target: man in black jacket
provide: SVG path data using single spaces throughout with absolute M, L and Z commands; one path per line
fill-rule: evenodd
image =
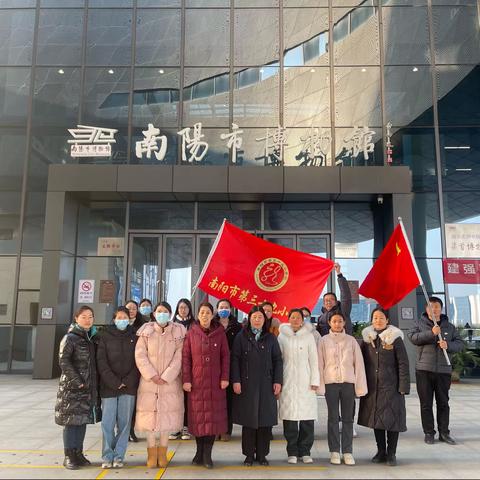
M 335 262 L 335 270 L 337 275 L 337 279 L 340 290 L 341 297 L 341 302 L 337 300 L 336 294 L 333 292 L 324 293 L 323 300 L 322 314 L 318 317 L 317 324 L 317 330 L 321 336 L 327 335 L 329 332 L 329 320 L 334 313 L 341 313 L 345 320 L 345 330 L 347 334 L 352 334 L 352 324 L 350 316 L 352 307 L 352 298 L 348 282 L 341 272 L 341 265 Z
M 452 366 L 447 364 L 443 350 L 447 351 L 451 361 L 451 354 L 463 350 L 464 344 L 455 327 L 449 320 L 447 316 L 441 313 L 443 306 L 442 300 L 437 297 L 429 297 L 430 307 L 426 304 L 426 310 L 408 333 L 409 340 L 417 347 L 416 372 L 417 390 L 420 402 L 422 424 L 425 436 L 424 441 L 428 444 L 434 444 L 435 428 L 433 412 L 433 396 L 435 396 L 437 408 L 437 421 L 439 433 L 439 440 L 448 444 L 455 445 L 455 440 L 450 436 L 449 425 L 449 392 L 451 381 Z M 438 340 L 438 334 L 441 334 L 442 340 Z M 433 317 L 437 320 L 437 325 L 434 324 Z

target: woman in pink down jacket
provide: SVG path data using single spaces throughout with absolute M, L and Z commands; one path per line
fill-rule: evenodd
M 354 404 L 356 396 L 360 397 L 367 394 L 367 385 L 364 362 L 360 347 L 355 338 L 345 333 L 345 319 L 341 313 L 335 313 L 329 318 L 328 323 L 330 328 L 329 333 L 321 338 L 318 346 L 320 377 L 320 383 L 319 394 L 325 395 L 328 411 L 328 441 L 330 453 L 330 463 L 335 464 L 341 464 L 341 452 L 343 452 L 343 460 L 346 465 L 354 465 L 355 461 L 352 453 Z M 339 425 L 339 404 L 341 407 L 342 435 L 340 440 Z

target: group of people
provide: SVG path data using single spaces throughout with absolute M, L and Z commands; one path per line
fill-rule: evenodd
M 282 421 L 287 447 L 287 462 L 313 463 L 314 423 L 318 418 L 317 395 L 325 396 L 328 412 L 327 433 L 331 464 L 354 465 L 353 446 L 355 399 L 360 398 L 357 424 L 374 429 L 377 451 L 371 462 L 395 465 L 399 433 L 407 430 L 404 396 L 410 392 L 409 364 L 402 331 L 389 323 L 387 311 L 375 308 L 359 342 L 351 334 L 351 297 L 347 282 L 336 263 L 335 267 L 341 294 L 341 303 L 331 291 L 324 295 L 322 312 L 316 327 L 311 323 L 309 308 L 294 308 L 289 312 L 287 324 L 273 318 L 273 306 L 268 301 L 252 308 L 243 324 L 238 322 L 228 299 L 219 300 L 215 309 L 209 302 L 200 303 L 195 317 L 189 299 L 180 299 L 174 312 L 166 301 L 152 307 L 150 300 L 130 301 L 115 311 L 112 324 L 97 334 L 93 309 L 83 305 L 75 314 L 73 322 L 60 344 L 59 359 L 62 372 L 55 411 L 56 424 L 64 426 L 65 468 L 74 469 L 91 464 L 82 451 L 87 425 L 102 420 L 102 468 L 123 468 L 129 438 L 135 440 L 135 431 L 145 433 L 147 444 L 147 468 L 167 467 L 168 440 L 195 437 L 196 449 L 192 464 L 213 468 L 212 449 L 216 438 L 229 441 L 234 423 L 242 426 L 242 450 L 245 466 L 267 465 L 273 426 Z M 416 373 L 425 443 L 434 443 L 433 394 L 436 398 L 439 440 L 454 444 L 449 431 L 448 391 L 451 371 L 441 350 L 452 353 L 463 349 L 463 342 L 446 316 L 441 314 L 442 301 L 432 296 L 425 312 L 407 336 L 418 349 Z

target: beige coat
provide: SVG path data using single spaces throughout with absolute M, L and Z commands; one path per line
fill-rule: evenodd
M 181 377 L 182 351 L 186 330 L 181 324 L 170 322 L 165 328 L 163 334 L 161 327 L 156 323 L 151 322 L 146 324 L 139 329 L 137 333 L 139 337 L 136 347 L 135 356 L 136 363 L 141 375 L 137 398 L 136 422 L 135 427 L 138 431 L 174 432 L 181 430 L 184 418 L 184 400 Z M 158 374 L 167 384 L 156 385 L 151 379 Z
M 352 383 L 355 387 L 355 396 L 360 397 L 366 395 L 368 391 L 367 386 L 364 362 L 360 347 L 356 339 L 344 332 L 340 333 L 335 333 L 331 332 L 327 335 L 321 337 L 318 347 L 318 361 L 320 373 L 320 382 L 319 395 L 325 395 L 325 384 L 342 383 Z

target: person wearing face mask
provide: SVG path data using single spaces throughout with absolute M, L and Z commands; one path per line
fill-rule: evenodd
M 138 338 L 135 354 L 136 363 L 141 375 L 137 398 L 136 429 L 146 433 L 147 443 L 147 468 L 165 468 L 168 464 L 167 453 L 169 433 L 180 429 L 183 422 L 184 408 L 181 375 L 182 349 L 186 332 L 185 328 L 181 325 L 172 321 L 172 308 L 167 302 L 161 302 L 154 307 L 155 322 L 147 323 L 137 331 Z
M 87 424 L 93 424 L 101 420 L 101 411 L 99 407 L 96 361 L 96 328 L 94 324 L 94 311 L 88 306 L 81 306 L 74 316 L 74 321 L 61 341 L 59 349 L 59 365 L 61 369 L 61 373 L 55 408 L 55 423 L 64 427 L 63 438 L 65 456 L 63 465 L 66 469 L 74 470 L 91 464 L 83 453 L 83 446 Z
M 152 302 L 147 298 L 145 298 L 140 301 L 139 308 L 139 312 L 142 316 L 144 323 L 149 323 L 147 322 L 155 321 L 153 314 L 153 307 Z
M 283 387 L 279 399 L 279 419 L 283 420 L 284 434 L 287 441 L 288 464 L 296 464 L 299 458 L 305 463 L 314 463 L 310 453 L 314 442 L 314 422 L 318 417 L 317 397 L 316 392 L 320 384 L 318 364 L 318 354 L 314 338 L 311 332 L 313 328 L 310 323 L 304 323 L 303 313 L 301 309 L 293 309 L 289 312 L 288 319 L 289 323 L 283 323 L 280 327 L 278 342 L 283 356 Z
M 396 455 L 399 433 L 407 431 L 406 420 L 405 396 L 410 390 L 410 381 L 408 356 L 403 340 L 403 332 L 398 328 L 389 324 L 387 312 L 381 308 L 374 308 L 371 317 L 371 326 L 366 327 L 362 332 L 362 339 L 361 348 L 364 360 L 367 381 L 368 393 L 361 398 L 357 424 L 374 429 L 377 446 L 377 453 L 372 459 L 372 463 L 387 463 L 390 467 L 397 464 Z
M 278 424 L 277 397 L 281 392 L 283 380 L 283 365 L 281 352 L 276 336 L 267 331 L 267 317 L 262 307 L 254 306 L 248 314 L 247 325 L 235 338 L 231 355 L 231 380 L 233 384 L 234 394 L 232 415 L 234 423 L 242 426 L 242 452 L 245 456 L 244 465 L 248 467 L 252 467 L 255 457 L 261 466 L 269 466 L 267 458 L 270 450 L 270 441 L 272 437 L 272 427 Z
M 228 299 L 222 299 L 217 302 L 217 312 L 213 321 L 217 321 L 224 327 L 230 352 L 231 352 L 235 338 L 242 328 L 237 319 L 232 313 L 232 305 Z M 228 429 L 226 433 L 220 436 L 220 441 L 230 441 L 233 428 L 232 413 L 233 388 L 231 384 L 227 388 L 226 392 L 227 394 Z
M 118 307 L 113 316 L 113 325 L 104 329 L 100 337 L 97 352 L 97 366 L 100 377 L 100 394 L 102 401 L 102 429 L 103 437 L 102 450 L 103 468 L 123 468 L 132 418 L 140 375 L 135 362 L 135 349 L 138 338 L 129 322 L 129 310 L 124 307 Z
M 174 321 L 184 326 L 188 331 L 194 322 L 193 309 L 190 300 L 183 298 L 177 302 L 177 304 L 174 316 Z M 188 429 L 188 401 L 187 392 L 184 392 L 184 422 L 182 430 L 169 435 L 169 440 L 175 440 L 179 439 L 184 440 L 190 440 L 191 436 Z
M 367 394 L 367 386 L 363 356 L 360 348 L 356 339 L 345 333 L 345 321 L 342 314 L 338 313 L 331 316 L 329 321 L 330 333 L 322 337 L 318 345 L 318 361 L 320 373 L 320 386 L 318 393 L 325 396 L 328 410 L 328 442 L 330 454 L 330 462 L 337 465 L 341 464 L 341 451 L 345 465 L 355 465 L 353 454 L 353 428 L 355 397 L 361 397 Z M 339 405 L 341 406 L 342 424 L 341 438 L 338 419 L 339 415 Z
M 348 282 L 341 272 L 341 265 L 335 262 L 334 266 L 337 276 L 337 280 L 341 296 L 341 301 L 338 301 L 335 292 L 328 292 L 323 295 L 323 301 L 322 314 L 318 317 L 317 324 L 317 330 L 321 336 L 327 335 L 330 329 L 329 324 L 330 317 L 335 313 L 341 313 L 346 321 L 345 329 L 346 333 L 350 335 L 352 334 L 352 324 L 350 316 L 352 308 L 352 297 Z
M 213 307 L 208 301 L 199 305 L 198 319 L 187 333 L 183 349 L 182 364 L 183 388 L 188 394 L 188 425 L 191 433 L 195 435 L 197 447 L 196 453 L 192 461 L 193 465 L 202 465 L 206 468 L 213 468 L 211 453 L 216 436 L 227 432 L 227 416 L 226 395 L 225 391 L 229 383 L 230 355 L 226 336 L 223 327 L 213 320 Z
M 128 300 L 125 305 L 129 312 L 129 323 L 132 327 L 135 334 L 146 321 L 140 312 L 138 303 L 134 300 Z M 138 439 L 135 433 L 135 425 L 136 407 L 134 407 L 133 414 L 131 424 L 131 429 L 129 437 L 129 441 L 137 443 Z
M 301 310 L 303 314 L 304 319 L 304 323 L 313 325 L 311 319 L 311 312 L 309 308 L 307 307 L 302 307 Z M 321 336 L 315 327 L 313 328 L 312 328 L 311 332 L 314 337 L 315 342 L 317 346 L 320 340 Z

